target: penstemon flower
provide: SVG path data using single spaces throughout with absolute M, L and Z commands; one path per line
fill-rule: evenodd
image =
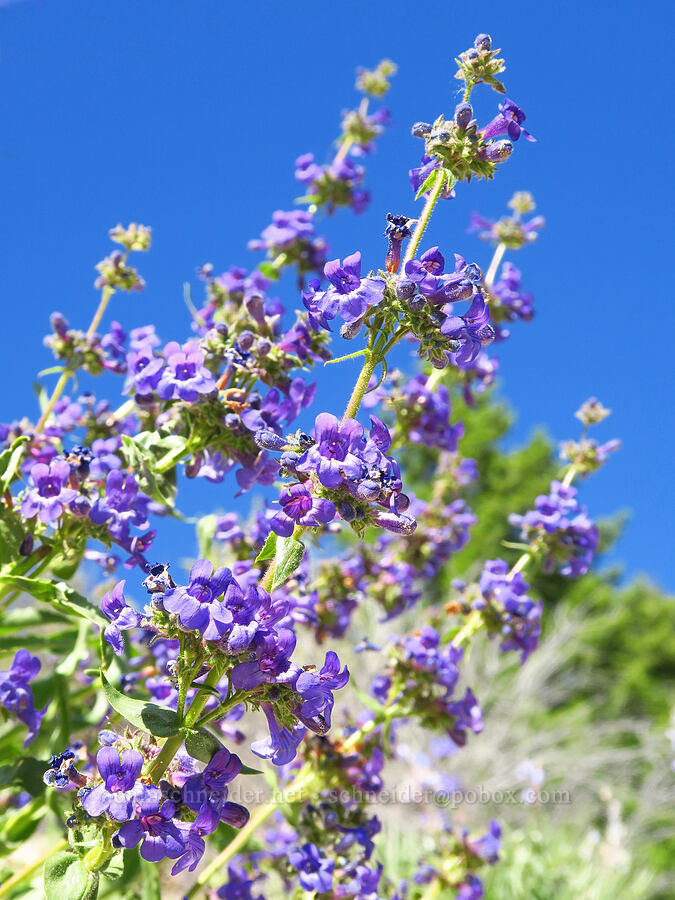
M 401 739 L 408 725 L 438 737 L 429 747 L 436 785 L 456 784 L 441 764 L 483 730 L 483 711 L 465 679 L 466 647 L 483 632 L 525 662 L 539 643 L 543 610 L 536 573 L 580 577 L 591 567 L 599 536 L 571 482 L 600 467 L 618 445 L 589 439 L 586 431 L 609 413 L 594 399 L 578 410 L 584 434 L 561 448 L 566 469 L 529 511 L 509 517 L 522 543 L 501 545 L 524 552 L 513 564 L 497 556 L 504 531 L 495 532 L 495 448 L 503 417 L 484 397 L 499 367 L 491 345 L 510 338 L 509 323 L 532 320 L 534 305 L 519 268 L 503 255 L 533 242 L 543 224 L 528 193 L 515 193 L 507 216 L 495 222 L 474 214 L 471 227 L 496 248 L 485 269 L 458 253 L 422 242 L 433 211 L 474 178 L 492 179 L 530 136 L 522 109 L 505 97 L 486 124 L 471 95 L 482 84 L 505 96 L 504 62 L 485 33 L 456 59 L 464 93 L 455 108 L 411 129 L 425 147 L 408 176 L 420 206 L 387 213 L 378 259 L 329 249 L 320 224 L 339 209 L 361 214 L 369 202 L 365 164 L 390 120 L 388 109 L 373 105 L 385 95 L 396 67 L 389 60 L 358 74 L 359 105 L 344 113 L 333 158 L 306 153 L 296 159 L 295 176 L 306 192 L 293 209 L 278 209 L 249 249 L 265 255 L 256 268 L 199 266 L 200 301 L 184 289 L 190 315 L 183 334 L 159 335 L 153 323 L 129 330 L 121 317 L 101 326 L 115 293 L 145 286 L 129 255 L 150 250 L 151 229 L 135 223 L 110 230 L 117 248 L 97 265 L 100 301 L 88 329 L 80 331 L 55 312 L 47 342 L 58 362 L 58 380 L 39 417 L 0 424 L 0 594 L 6 649 L 25 644 L 0 676 L 1 745 L 18 757 L 3 775 L 3 790 L 14 783 L 31 791 L 26 820 L 18 790 L 0 809 L 2 847 L 50 806 L 65 815 L 69 850 L 44 864 L 47 896 L 94 896 L 124 867 L 124 893 L 136 892 L 134 866 L 143 858 L 144 891 L 155 894 L 153 865 L 168 860 L 172 875 L 200 870 L 186 897 L 204 894 L 214 873 L 227 878 L 216 896 L 262 900 L 257 886 L 343 898 L 429 898 L 444 892 L 468 900 L 484 896 L 477 868 L 498 861 L 502 828 L 494 819 L 478 837 L 444 819 L 407 885 L 396 885 L 378 857 L 381 823 L 367 804 L 389 786 L 389 761 L 417 759 Z M 187 576 L 145 557 L 167 514 L 180 521 L 178 494 L 199 478 L 214 511 L 197 519 L 198 553 Z M 318 406 L 313 367 L 359 359 L 361 367 L 344 412 Z M 275 789 L 269 800 L 239 803 L 249 749 Z M 226 504 L 228 495 L 274 485 L 246 522 Z M 82 371 L 118 385 L 118 402 L 90 391 L 67 391 Z M 390 371 L 391 351 L 406 339 L 415 348 L 418 372 Z M 414 630 L 381 642 L 377 629 L 404 615 Z M 333 329 L 359 347 L 345 357 L 332 357 Z M 303 308 L 290 317 L 284 301 L 287 269 L 296 277 L 290 301 Z M 96 563 L 100 588 L 78 575 L 83 559 Z M 33 865 L 0 887 L 1 896 L 33 875 Z M 44 640 L 46 677 L 29 649 Z M 34 793 L 31 778 L 39 758 L 47 761 Z M 354 669 L 371 691 L 348 688 Z M 17 596 L 32 597 L 38 606 L 10 608 Z M 35 748 L 23 759 L 15 733 Z M 132 598 L 138 586 L 148 592 L 142 609 Z M 131 571 L 126 581 L 115 576 L 120 563 Z M 210 843 L 216 858 L 200 868 Z

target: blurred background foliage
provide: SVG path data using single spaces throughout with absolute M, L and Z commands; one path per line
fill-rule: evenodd
M 479 640 L 468 661 L 467 683 L 475 684 L 485 713 L 485 732 L 443 766 L 467 789 L 481 784 L 489 791 L 527 788 L 522 779 L 523 766 L 539 773 L 542 790 L 570 792 L 570 803 L 481 804 L 478 813 L 459 809 L 448 815 L 451 821 L 479 829 L 493 815 L 503 827 L 503 848 L 499 864 L 485 873 L 487 900 L 624 900 L 675 897 L 675 837 L 673 760 L 675 756 L 675 721 L 672 717 L 675 676 L 675 602 L 643 576 L 626 585 L 618 567 L 606 568 L 600 553 L 590 574 L 576 581 L 527 571 L 526 578 L 545 605 L 542 644 L 524 667 L 506 665 L 493 646 Z M 469 407 L 455 403 L 452 418 L 464 420 L 465 435 L 460 444 L 461 454 L 477 460 L 479 477 L 468 500 L 478 519 L 470 540 L 443 571 L 423 602 L 441 603 L 452 594 L 451 578 L 478 575 L 482 560 L 500 556 L 513 563 L 520 552 L 505 547 L 502 542 L 515 539 L 507 516 L 532 508 L 534 496 L 545 491 L 561 469 L 557 451 L 546 434 L 538 430 L 523 447 L 504 449 L 513 416 L 494 390 Z M 402 452 L 407 484 L 415 495 L 429 499 L 433 490 L 435 452 L 416 446 Z M 403 878 L 410 877 L 420 852 L 406 838 L 404 824 L 382 851 Z M 602 550 L 612 546 L 628 516 L 620 510 L 613 519 L 600 523 Z M 578 484 L 583 503 L 584 482 Z

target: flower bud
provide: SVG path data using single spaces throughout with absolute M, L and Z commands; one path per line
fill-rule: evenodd
M 256 354 L 259 356 L 267 356 L 271 350 L 272 346 L 271 342 L 266 338 L 261 338 L 258 342 L 256 346 Z
M 397 281 L 395 289 L 396 298 L 401 302 L 409 302 L 414 296 L 417 290 L 416 284 L 408 279 L 402 278 Z
M 455 121 L 460 129 L 465 130 L 469 124 L 473 115 L 473 110 L 471 105 L 465 102 L 458 105 L 455 111 Z
M 409 496 L 401 492 L 396 499 L 396 511 L 399 513 L 405 512 L 409 507 L 411 502 Z
M 263 449 L 274 451 L 283 451 L 288 445 L 288 440 L 284 437 L 278 435 L 270 430 L 259 430 L 254 435 L 254 440 L 257 446 Z
M 373 523 L 394 533 L 409 535 L 413 533 L 417 526 L 416 520 L 407 516 L 399 516 L 390 512 L 381 512 L 374 516 Z
M 376 482 L 368 479 L 361 482 L 356 489 L 355 494 L 359 499 L 367 501 L 373 501 L 377 500 L 381 492 L 381 486 Z
M 225 427 L 235 432 L 240 430 L 241 424 L 239 416 L 233 413 L 229 413 L 225 415 L 224 420 Z
M 343 501 L 337 505 L 337 511 L 339 515 L 344 521 L 349 522 L 353 521 L 356 517 L 356 511 L 353 505 L 347 501 Z
M 245 352 L 251 349 L 253 345 L 255 338 L 252 332 L 245 330 L 238 337 L 237 342 L 239 349 Z
M 263 296 L 257 292 L 253 292 L 245 299 L 245 304 L 250 316 L 259 324 L 264 324 L 265 320 L 264 305 Z
M 477 35 L 474 42 L 474 45 L 477 50 L 488 51 L 491 49 L 491 37 L 487 34 L 482 33 Z
M 28 532 L 23 539 L 20 545 L 19 550 L 19 554 L 24 557 L 30 556 L 32 552 L 34 544 L 34 537 L 32 533 Z
M 346 323 L 341 326 L 340 331 L 341 336 L 348 340 L 352 339 L 358 335 L 362 325 L 363 320 L 362 318 L 350 323 Z
M 430 124 L 422 122 L 416 122 L 412 127 L 412 135 L 419 138 L 426 138 L 431 133 L 432 127 Z
M 442 129 L 430 135 L 430 139 L 437 141 L 441 143 L 446 143 L 452 141 L 452 133 L 446 129 Z
M 215 324 L 215 329 L 221 338 L 225 339 L 228 337 L 229 331 L 227 324 L 223 322 L 220 322 Z
M 258 391 L 254 391 L 249 394 L 246 400 L 246 403 L 249 409 L 260 409 L 262 405 L 263 401 L 262 395 Z
M 483 154 L 484 158 L 490 162 L 497 163 L 505 161 L 510 155 L 513 149 L 512 141 L 506 140 L 491 142 L 488 146 L 484 148 Z

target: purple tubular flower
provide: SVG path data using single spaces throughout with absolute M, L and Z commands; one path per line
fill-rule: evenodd
M 332 501 L 322 498 L 313 497 L 306 485 L 302 484 L 295 484 L 284 490 L 279 499 L 282 509 L 270 521 L 270 527 L 277 534 L 284 537 L 290 537 L 293 532 L 296 523 L 303 527 L 316 527 L 330 522 L 335 516 L 335 507 Z
M 448 339 L 460 341 L 460 349 L 453 355 L 455 363 L 461 368 L 465 368 L 476 359 L 483 346 L 490 343 L 494 338 L 495 332 L 489 321 L 489 310 L 482 295 L 477 292 L 469 309 L 464 316 L 447 315 L 441 326 L 441 331 Z
M 532 651 L 536 649 L 541 630 L 542 601 L 535 602 L 527 595 L 528 585 L 519 572 L 512 577 L 508 577 L 509 567 L 503 559 L 487 561 L 481 575 L 479 586 L 485 603 L 489 603 L 499 615 L 501 624 L 499 633 L 503 639 L 499 647 L 504 653 L 513 650 L 521 652 L 521 664 L 525 662 Z
M 317 416 L 315 423 L 315 444 L 302 454 L 296 466 L 296 470 L 302 472 L 316 471 L 320 482 L 324 487 L 335 488 L 342 482 L 343 477 L 358 477 L 363 466 L 357 455 L 363 441 L 363 427 L 354 419 L 346 419 L 341 423 L 333 414 L 322 413 Z
M 464 878 L 463 882 L 458 887 L 458 892 L 456 895 L 456 900 L 481 900 L 484 896 L 484 889 L 481 880 L 475 874 L 469 873 Z
M 513 142 L 517 141 L 522 134 L 529 142 L 537 140 L 521 126 L 526 117 L 524 113 L 514 102 L 507 98 L 503 104 L 499 104 L 499 113 L 480 133 L 484 139 L 495 137 L 506 133 Z
M 132 350 L 127 354 L 127 380 L 124 393 L 129 394 L 133 389 L 137 395 L 146 396 L 156 389 L 160 379 L 161 372 L 164 367 L 164 358 L 154 355 L 152 343 L 143 344 Z
M 82 799 L 82 805 L 89 815 L 96 817 L 106 813 L 114 820 L 125 821 L 133 816 L 135 804 L 145 797 L 149 789 L 143 783 L 137 783 L 143 764 L 143 756 L 137 750 L 127 749 L 120 754 L 118 750 L 109 746 L 99 748 L 96 759 L 99 772 L 103 779 L 102 783 L 90 790 Z
M 167 400 L 177 397 L 188 402 L 195 402 L 200 394 L 208 394 L 216 390 L 216 384 L 212 374 L 204 366 L 204 355 L 197 342 L 189 342 L 181 348 L 175 341 L 166 345 L 164 353 L 167 363 L 161 374 L 157 387 L 157 392 L 162 399 Z
M 65 460 L 55 459 L 48 465 L 41 463 L 35 463 L 30 470 L 30 477 L 34 487 L 28 490 L 21 503 L 21 513 L 26 518 L 31 518 L 37 514 L 40 522 L 46 525 L 55 523 L 63 513 L 65 506 L 73 501 L 77 496 L 77 491 L 67 486 L 70 476 L 70 466 Z
M 404 515 L 400 515 L 390 512 L 377 512 L 373 517 L 373 523 L 389 531 L 399 534 L 410 535 L 416 530 L 417 524 L 416 520 Z
M 101 602 L 101 610 L 112 623 L 104 628 L 104 637 L 118 657 L 122 654 L 124 647 L 124 642 L 121 632 L 139 626 L 141 619 L 140 614 L 127 605 L 124 596 L 125 579 L 116 584 L 112 591 L 105 594 Z
M 147 512 L 150 498 L 138 491 L 138 486 L 134 476 L 130 474 L 125 474 L 116 469 L 109 472 L 106 479 L 105 493 L 94 501 L 90 511 L 90 519 L 95 524 L 103 524 L 111 520 L 110 531 L 117 538 L 128 536 L 128 525 L 132 524 L 140 528 L 147 527 Z
M 453 741 L 460 747 L 465 745 L 467 739 L 466 732 L 470 731 L 477 735 L 483 730 L 483 720 L 482 711 L 475 696 L 471 690 L 467 688 L 465 695 L 461 700 L 451 702 L 446 705 L 447 712 L 456 717 L 455 725 L 448 732 Z
M 263 628 L 257 630 L 253 639 L 254 657 L 235 665 L 231 673 L 232 684 L 239 690 L 251 690 L 265 683 L 293 683 L 301 671 L 299 667 L 290 661 L 296 642 L 296 635 L 287 628 L 279 628 L 276 633 Z
M 315 891 L 320 894 L 331 890 L 333 882 L 334 861 L 327 858 L 313 843 L 306 843 L 300 848 L 293 848 L 288 855 L 288 861 L 299 873 L 300 884 L 305 891 Z
M 501 842 L 502 829 L 496 820 L 491 819 L 488 832 L 479 839 L 467 839 L 466 844 L 468 848 L 472 853 L 490 864 L 494 864 L 498 861 Z
M 9 670 L 0 672 L 0 705 L 13 714 L 28 727 L 28 733 L 24 742 L 24 747 L 28 746 L 37 735 L 43 717 L 47 710 L 48 704 L 41 710 L 35 710 L 32 690 L 29 686 L 29 682 L 39 673 L 41 666 L 39 659 L 31 656 L 28 650 L 22 648 L 16 652 Z
M 332 285 L 323 296 L 322 307 L 331 309 L 337 299 L 340 313 L 347 324 L 361 320 L 369 307 L 376 307 L 383 301 L 385 285 L 384 279 L 377 277 L 361 278 L 361 253 L 357 252 L 343 259 L 342 266 L 339 259 L 327 262 L 324 267 L 324 273 Z
M 190 826 L 180 825 L 185 846 L 185 851 L 177 860 L 171 870 L 172 875 L 178 874 L 186 869 L 192 873 L 204 855 L 205 847 L 204 836 L 212 833 L 218 826 L 220 820 L 215 810 L 209 804 L 205 804 L 200 808 L 197 818 Z
M 334 702 L 333 691 L 344 687 L 349 680 L 349 672 L 346 666 L 340 672 L 340 661 L 335 651 L 328 651 L 323 666 L 318 674 L 306 670 L 297 678 L 296 689 L 302 696 L 303 702 L 299 712 L 304 722 L 317 716 L 322 716 L 329 728 L 331 723 L 331 715 Z
M 183 785 L 181 794 L 183 802 L 192 810 L 201 810 L 205 804 L 213 810 L 220 820 L 235 827 L 241 827 L 248 821 L 249 813 L 244 807 L 228 800 L 228 784 L 240 773 L 242 766 L 241 760 L 236 754 L 232 754 L 225 748 L 220 748 L 200 774 L 190 776 Z
M 177 615 L 183 627 L 201 632 L 206 640 L 217 641 L 227 634 L 231 627 L 233 617 L 224 600 L 219 600 L 233 581 L 232 572 L 223 566 L 214 572 L 213 564 L 206 560 L 199 560 L 191 567 L 189 584 L 185 587 L 180 586 L 172 588 L 163 595 L 163 606 L 168 612 Z
M 273 708 L 270 703 L 265 703 L 262 707 L 267 719 L 270 733 L 268 737 L 252 743 L 251 748 L 252 752 L 261 758 L 270 760 L 275 766 L 282 766 L 288 764 L 295 758 L 298 746 L 307 731 L 302 724 L 296 724 L 291 729 L 280 726 L 275 716 Z
M 158 862 L 165 858 L 175 859 L 182 855 L 186 849 L 184 837 L 173 819 L 175 812 L 175 804 L 168 800 L 162 801 L 162 794 L 159 788 L 148 787 L 145 795 L 138 800 L 139 818 L 124 822 L 114 839 L 117 844 L 126 849 L 136 847 L 141 842 L 140 856 L 148 862 Z

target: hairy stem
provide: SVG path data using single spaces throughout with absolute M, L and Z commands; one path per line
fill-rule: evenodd
M 406 263 L 414 257 L 419 245 L 422 236 L 427 226 L 432 213 L 442 191 L 445 180 L 445 173 L 441 168 L 436 171 L 435 183 L 431 190 L 412 236 L 411 236 L 401 268 L 404 272 Z

